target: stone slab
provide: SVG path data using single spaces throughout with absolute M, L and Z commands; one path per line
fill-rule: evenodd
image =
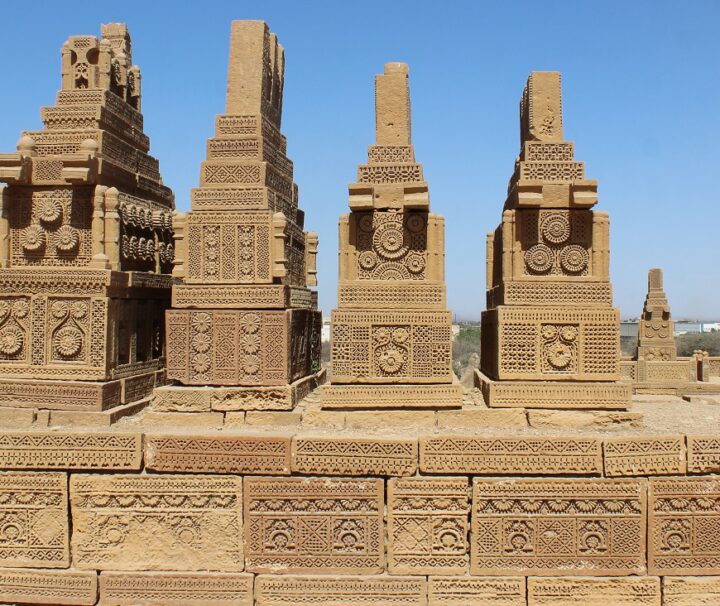
M 0 569 L 0 603 L 5 604 L 21 603 L 84 606 L 91 606 L 95 604 L 97 599 L 97 574 L 93 571 L 60 570 Z
M 146 434 L 145 447 L 146 467 L 151 470 L 167 472 L 240 474 L 290 475 L 290 436 L 270 436 L 199 434 Z
M 565 575 L 570 571 L 578 575 L 605 576 L 645 574 L 646 500 L 645 481 L 632 479 L 566 478 L 475 478 L 473 486 L 471 564 L 471 575 L 504 575 L 511 574 L 557 576 Z
M 679 577 L 665 576 L 663 580 L 663 606 L 717 606 L 720 602 L 720 576 Z
M 245 425 L 279 427 L 295 427 L 300 426 L 302 417 L 300 412 L 288 411 L 247 411 L 245 414 Z M 238 414 L 236 413 L 226 413 L 226 423 L 228 414 Z
M 142 433 L 116 433 L 41 431 L 0 433 L 0 468 L 13 469 L 57 469 L 80 470 L 140 470 L 142 463 Z
M 452 384 L 422 385 L 327 385 L 322 392 L 322 409 L 358 409 L 429 408 L 433 409 L 448 408 L 460 408 L 462 404 L 462 390 L 459 383 Z
M 469 502 L 468 497 L 468 481 L 466 477 L 449 477 L 435 478 L 413 477 L 409 478 L 395 478 L 388 481 L 388 571 L 394 574 L 463 574 L 467 572 L 469 560 L 467 539 Z
M 315 576 L 259 575 L 256 579 L 256 606 L 296 606 L 300 604 L 311 604 L 315 606 L 354 606 L 362 604 L 364 606 L 427 606 L 426 583 L 424 577 L 378 576 Z
M 648 569 L 651 574 L 672 575 L 720 575 L 720 477 L 673 477 L 668 478 L 651 478 L 649 490 L 648 547 Z
M 241 571 L 243 566 L 243 557 L 241 508 L 242 488 L 240 478 L 231 476 L 194 475 L 101 475 L 80 474 L 71 476 L 70 487 L 73 531 L 72 538 L 73 559 L 77 568 L 105 570 L 160 570 L 167 569 Z
M 384 438 L 341 436 L 324 437 L 318 436 L 297 436 L 293 439 L 292 456 L 293 471 L 307 474 L 365 476 L 379 475 L 384 476 L 401 476 L 414 474 L 417 469 L 417 440 L 398 438 Z
M 350 430 L 355 429 L 386 432 L 411 431 L 434 428 L 436 424 L 435 412 L 428 410 L 405 410 L 371 411 L 361 411 L 357 410 L 345 412 L 345 427 Z
M 5 428 L 22 428 L 32 426 L 35 421 L 37 412 L 36 409 L 29 408 L 0 407 L 0 427 Z
M 125 417 L 132 416 L 138 413 L 148 406 L 150 398 L 134 402 L 117 406 L 108 410 L 98 411 L 50 410 L 49 425 L 59 427 L 89 427 L 108 428 Z
M 0 566 L 34 568 L 65 568 L 70 567 L 67 475 L 60 472 L 2 472 L 0 478 Z
M 684 436 L 661 436 L 657 437 L 608 438 L 603 441 L 605 475 L 611 477 L 624 476 L 664 475 L 683 474 L 686 470 L 686 464 L 685 441 Z
M 163 427 L 188 428 L 192 429 L 203 428 L 221 428 L 224 423 L 224 417 L 223 413 L 215 412 L 199 412 L 190 414 L 177 412 L 163 412 L 149 411 L 144 414 L 143 419 L 144 425 L 148 427 Z
M 491 409 L 479 408 L 477 409 L 447 410 L 437 412 L 437 424 L 439 428 L 444 429 L 466 430 L 478 428 L 484 429 L 489 427 L 498 428 L 518 428 L 527 427 L 528 423 L 526 411 L 522 409 Z
M 603 431 L 624 431 L 632 429 L 640 429 L 645 426 L 643 414 L 638 412 L 616 411 L 591 411 L 569 410 L 547 410 L 536 409 L 527 411 L 529 424 L 532 427 L 544 429 L 585 429 Z
M 602 459 L 601 442 L 595 438 L 571 437 L 493 437 L 462 435 L 420 437 L 420 470 L 429 473 L 465 473 L 495 475 L 525 475 L 534 474 L 555 475 L 602 474 Z
M 720 436 L 716 434 L 713 436 L 709 435 L 701 436 L 687 436 L 688 462 L 688 471 L 692 473 L 716 473 L 720 472 Z
M 383 480 L 303 477 L 283 478 L 246 477 L 244 500 L 246 568 L 249 572 L 266 573 L 291 573 L 372 574 L 384 571 Z
M 242 573 L 199 572 L 103 572 L 100 575 L 100 599 L 99 606 L 253 606 L 253 575 Z
M 531 577 L 527 579 L 528 606 L 592 606 L 661 606 L 662 595 L 659 577 L 619 577 L 611 578 L 573 577 Z
M 428 606 L 526 606 L 525 577 L 486 577 L 430 576 L 428 580 Z

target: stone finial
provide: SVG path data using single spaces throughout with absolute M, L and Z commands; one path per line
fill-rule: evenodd
M 284 76 L 284 49 L 278 42 L 277 37 L 269 31 L 268 25 L 263 21 L 233 21 L 232 26 L 226 102 L 226 115 L 252 115 L 263 114 L 279 126 Z
M 649 270 L 648 275 L 648 290 L 663 290 L 663 274 L 662 269 L 658 268 L 654 268 Z
M 378 145 L 406 146 L 411 144 L 411 121 L 410 117 L 409 74 L 408 65 L 403 63 L 386 63 L 384 74 L 376 76 L 375 82 L 376 102 L 376 141 Z
M 559 142 L 563 141 L 561 88 L 561 74 L 557 72 L 532 72 L 528 79 L 521 101 L 520 110 L 521 132 L 521 142 L 534 141 Z
M 116 54 L 124 55 L 128 65 L 132 63 L 132 51 L 130 34 L 126 23 L 115 22 L 101 25 L 101 38 L 110 42 L 111 47 Z

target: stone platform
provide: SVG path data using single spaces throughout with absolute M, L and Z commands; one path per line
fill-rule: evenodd
M 461 410 L 322 411 L 322 387 L 301 401 L 293 411 L 140 412 L 119 420 L 112 428 L 73 428 L 50 418 L 29 418 L 12 429 L 0 418 L 0 495 L 0 519 L 5 520 L 0 548 L 0 603 L 73 604 L 189 604 L 464 605 L 614 604 L 682 605 L 713 604 L 720 600 L 720 425 L 720 398 L 691 403 L 673 396 L 635 396 L 628 411 L 492 409 L 485 406 L 480 390 L 466 390 Z

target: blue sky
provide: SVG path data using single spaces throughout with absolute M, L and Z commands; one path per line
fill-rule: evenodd
M 125 21 L 130 25 L 135 63 L 142 67 L 144 125 L 167 184 L 175 190 L 178 209 L 189 208 L 189 190 L 197 184 L 207 138 L 213 135 L 214 116 L 223 112 L 231 19 L 266 19 L 287 51 L 283 130 L 288 139 L 307 228 L 320 233 L 319 274 L 320 304 L 327 313 L 336 302 L 338 216 L 347 210 L 347 188 L 374 138 L 373 78 L 387 61 L 404 61 L 410 65 L 414 145 L 430 188 L 432 209 L 446 217 L 448 303 L 460 319 L 477 319 L 485 303 L 485 233 L 498 224 L 506 188 L 519 147 L 517 105 L 527 75 L 533 70 L 559 70 L 563 75 L 565 137 L 575 142 L 576 158 L 585 162 L 587 177 L 599 179 L 600 208 L 611 216 L 611 265 L 615 302 L 624 317 L 636 316 L 642 308 L 648 267 L 664 267 L 666 289 L 675 317 L 720 318 L 720 190 L 717 185 L 720 132 L 720 1 L 681 2 L 664 0 L 584 2 L 374 1 L 352 2 L 269 1 L 125 2 L 38 3 L 4 3 L 0 52 L 5 66 L 0 105 L 0 151 L 13 151 L 20 130 L 40 128 L 39 107 L 52 104 L 60 84 L 60 46 L 69 35 L 99 33 L 100 22 Z

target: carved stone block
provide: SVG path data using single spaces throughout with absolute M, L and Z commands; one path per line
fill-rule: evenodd
M 225 285 L 203 284 L 179 284 L 173 286 L 172 295 L 172 304 L 173 308 L 212 309 L 282 309 L 289 307 L 309 309 L 313 307 L 312 293 L 309 289 L 300 287 L 291 287 L 279 284 L 259 285 Z
M 311 478 L 260 478 L 246 477 L 245 482 L 245 535 L 246 569 L 250 572 L 360 573 L 371 574 L 384 570 L 383 480 Z
M 530 474 L 567 475 L 602 474 L 601 442 L 595 438 L 490 437 L 451 435 L 420 438 L 420 470 L 427 473 L 452 473 L 526 475 Z
M 482 313 L 482 346 L 488 350 L 482 357 L 482 371 L 495 380 L 613 381 L 617 379 L 619 356 L 619 312 L 614 309 L 592 309 L 516 307 L 503 306 Z
M 142 462 L 142 435 L 138 433 L 113 433 L 38 431 L 30 432 L 0 432 L 0 468 L 15 469 L 59 469 L 82 470 L 140 470 Z
M 1 379 L 0 384 L 0 405 L 5 406 L 39 408 L 53 410 L 99 411 L 106 410 L 120 405 L 122 401 L 122 381 L 96 382 L 39 380 L 35 379 Z
M 305 603 L 320 606 L 350 606 L 360 603 L 366 606 L 427 606 L 426 581 L 423 577 L 381 576 L 292 576 L 283 575 L 258 575 L 256 582 L 256 606 L 294 606 L 300 603 Z
M 648 571 L 653 574 L 692 575 L 705 575 L 720 574 L 720 481 L 717 477 L 675 477 L 671 478 L 651 478 L 649 496 Z
M 448 408 L 460 408 L 462 404 L 462 389 L 459 383 L 447 384 L 381 385 L 369 385 L 349 384 L 339 385 L 334 383 L 325 387 L 322 392 L 322 409 L 358 409 L 425 408 L 429 409 Z
M 720 576 L 682 577 L 665 576 L 663 580 L 663 606 L 711 606 L 720 602 Z
M 269 311 L 201 311 L 169 310 L 167 314 L 167 377 L 188 385 L 280 385 L 290 383 L 319 369 L 312 367 L 320 362 L 314 357 L 319 354 L 320 312 L 307 310 Z
M 146 435 L 145 444 L 146 468 L 158 471 L 165 472 L 290 475 L 290 436 L 283 436 L 215 435 L 211 434 L 199 435 L 178 434 L 172 435 L 162 434 Z
M 355 311 L 333 310 L 332 315 L 332 339 L 333 383 L 452 383 L 451 359 L 450 312 Z
M 683 436 L 668 436 L 666 437 L 606 438 L 603 443 L 604 454 L 605 476 L 631 476 L 685 474 L 686 466 L 685 441 Z
M 688 458 L 688 471 L 692 473 L 711 473 L 720 472 L 720 437 L 708 435 L 706 436 L 687 436 Z
M 467 544 L 468 482 L 466 477 L 423 478 L 392 478 L 388 483 L 388 568 L 391 573 L 397 574 L 466 573 L 468 566 L 469 557 Z
M 660 579 L 656 577 L 599 578 L 569 577 L 558 578 L 532 577 L 528 578 L 528 606 L 575 606 L 579 604 L 586 606 L 661 606 L 661 593 Z
M 92 606 L 96 603 L 97 593 L 97 574 L 93 571 L 59 570 L 41 570 L 13 569 L 0 569 L 0 602 L 7 604 L 21 603 L 81 606 Z
M 525 595 L 525 579 L 521 577 L 488 577 L 430 576 L 428 580 L 428 606 L 526 606 Z
M 253 576 L 245 573 L 195 572 L 101 572 L 100 577 L 100 606 L 253 606 Z
M 134 475 L 90 475 L 80 474 L 71 476 L 70 486 L 73 530 L 72 543 L 74 563 L 80 568 L 106 570 L 152 570 L 167 569 L 240 571 L 243 567 L 241 503 L 242 493 L 241 479 L 232 476 Z
M 63 473 L 53 472 L 0 472 L 0 548 L 0 566 L 34 568 L 67 568 L 70 564 L 68 541 L 69 534 L 67 476 Z
M 369 280 L 340 282 L 338 289 L 338 305 L 345 309 L 359 309 L 378 308 L 401 309 L 417 308 L 443 310 L 446 306 L 446 296 L 444 283 L 436 283 Z
M 528 575 L 561 575 L 571 568 L 575 573 L 595 576 L 641 574 L 645 571 L 646 498 L 644 481 L 639 480 L 617 479 L 475 479 L 473 487 L 471 574 L 492 575 L 512 573 Z
M 364 476 L 401 476 L 414 474 L 417 468 L 417 441 L 403 438 L 364 438 L 337 436 L 330 437 L 310 436 L 296 436 L 293 440 L 293 471 L 310 474 Z

